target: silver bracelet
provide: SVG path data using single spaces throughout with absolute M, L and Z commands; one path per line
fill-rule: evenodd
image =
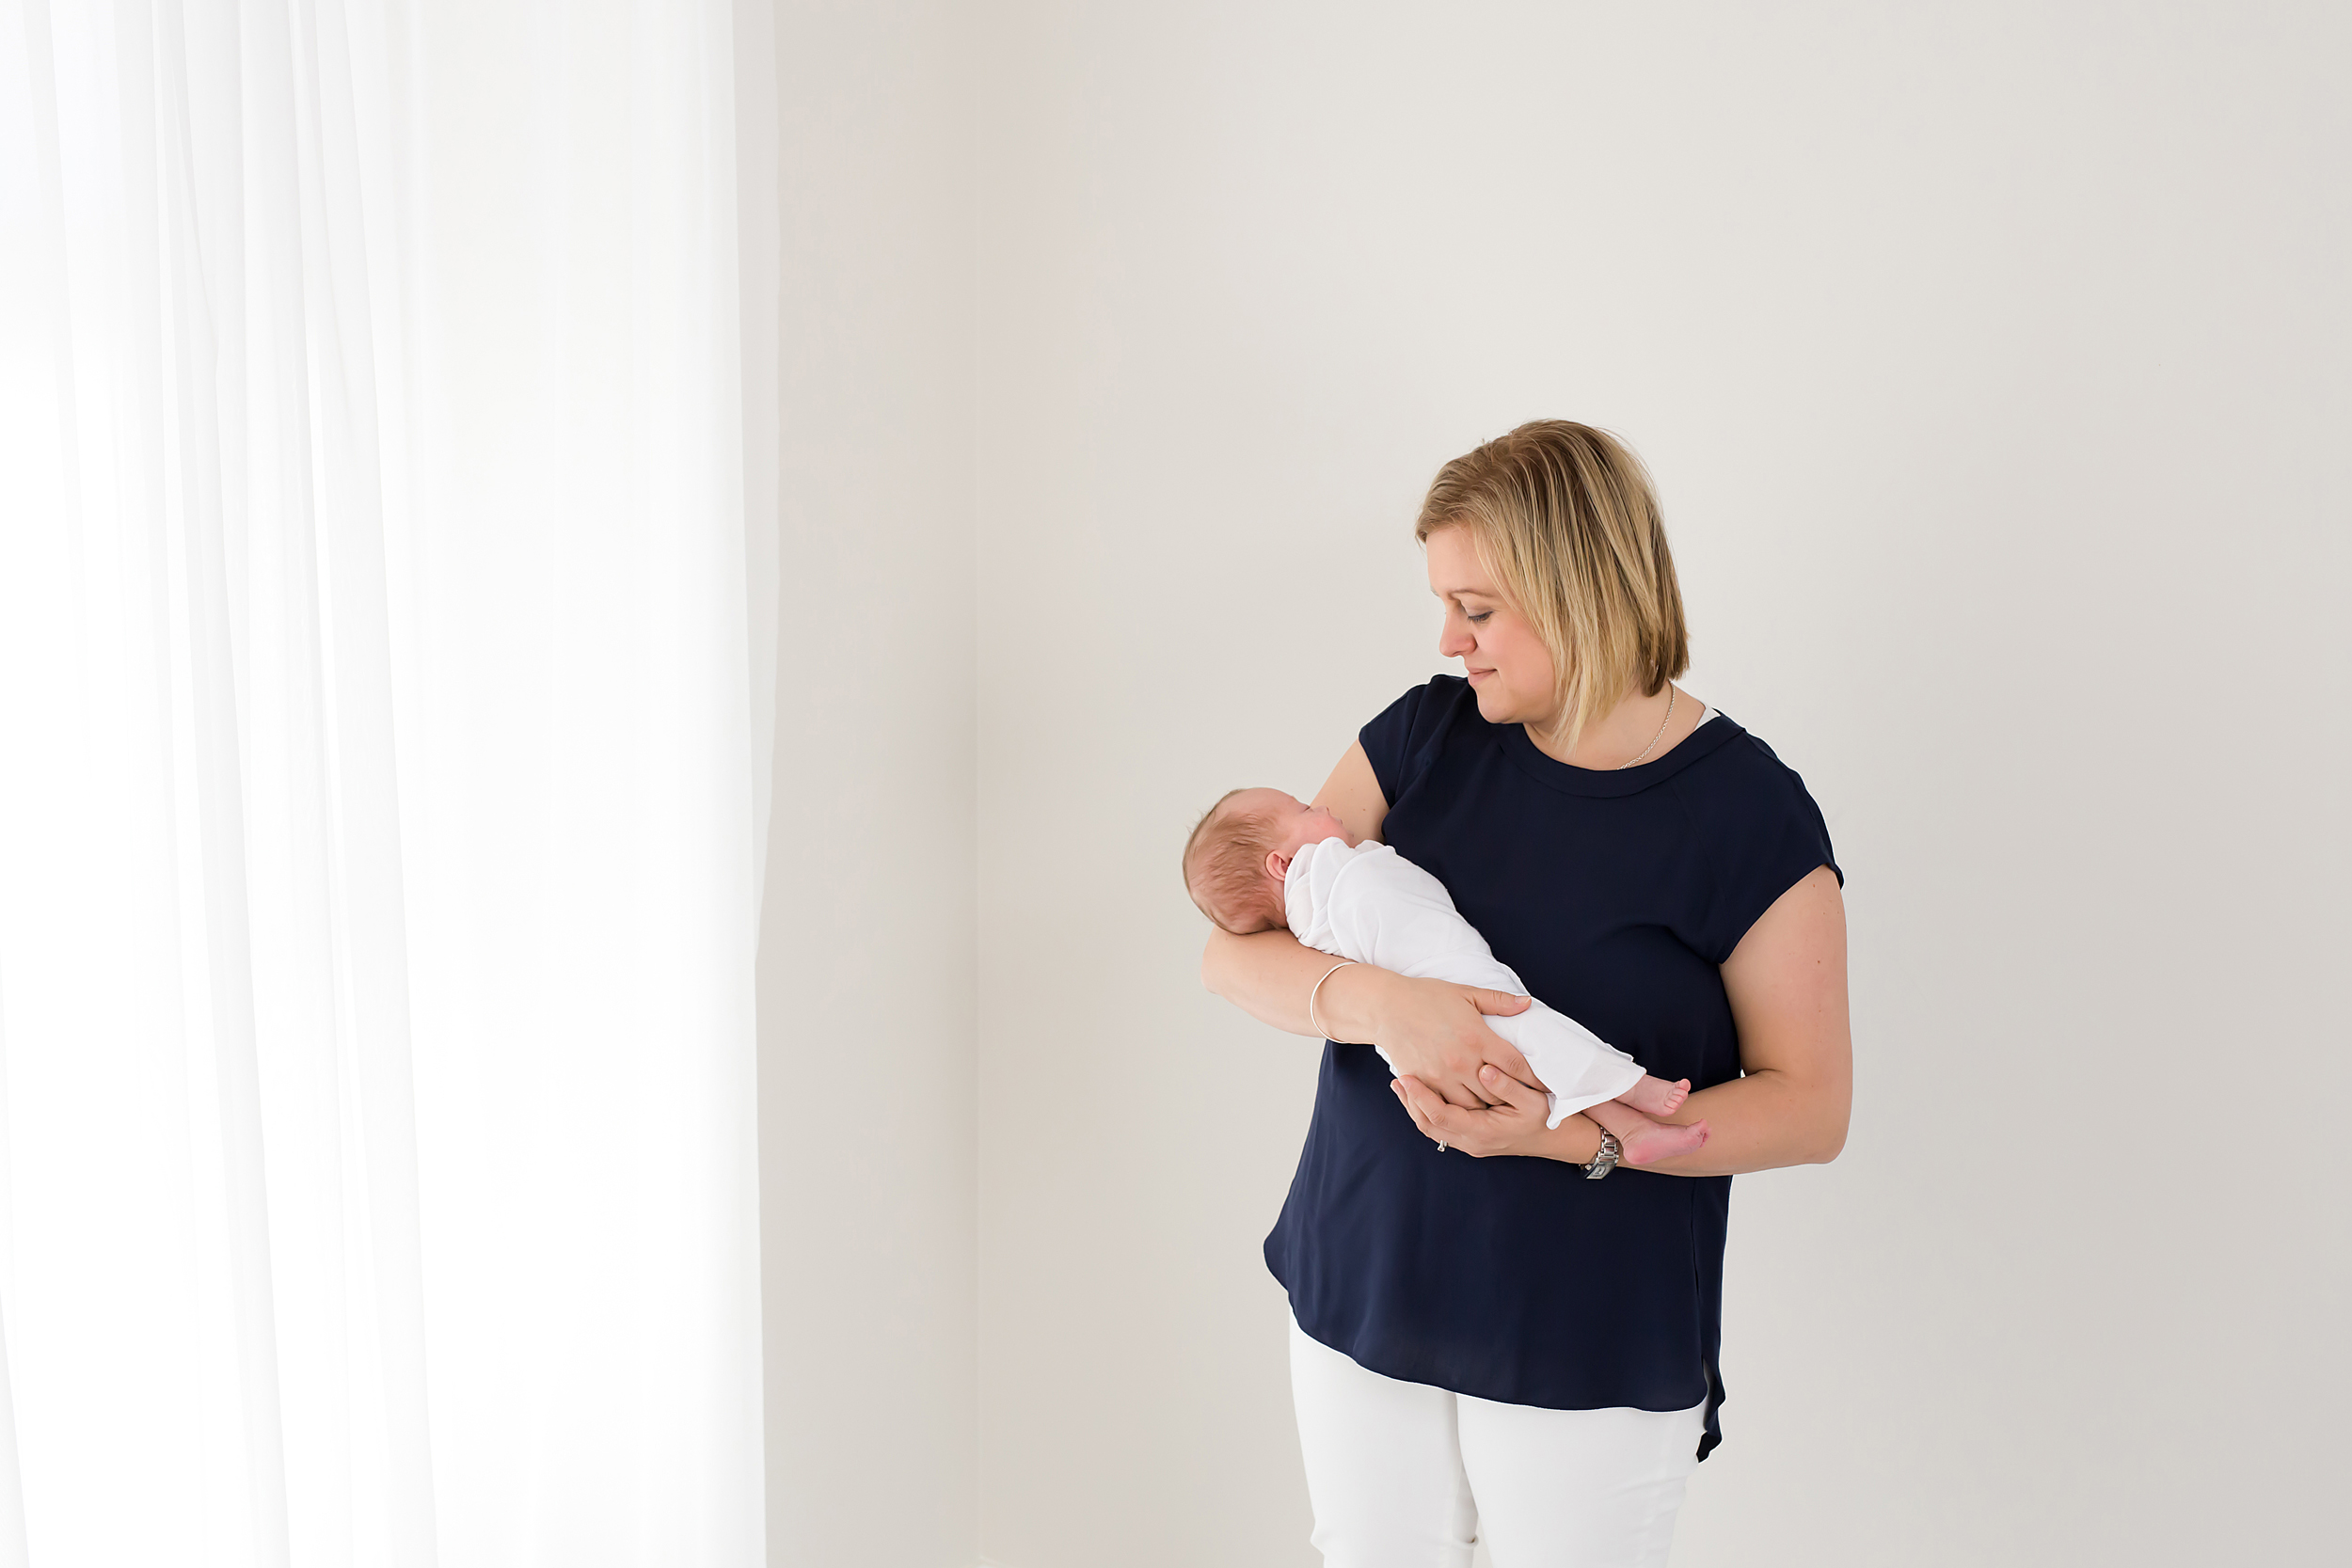
M 1587 1180 L 1604 1179 L 1618 1163 L 1622 1148 L 1616 1135 L 1603 1128 L 1600 1134 L 1600 1146 L 1594 1161 L 1581 1166 Z
M 1315 1002 L 1322 984 L 1340 968 L 1347 967 L 1357 961 L 1344 959 L 1325 972 L 1311 990 L 1308 1005 L 1308 1009 L 1311 1024 L 1327 1038 L 1331 1038 L 1315 1014 Z

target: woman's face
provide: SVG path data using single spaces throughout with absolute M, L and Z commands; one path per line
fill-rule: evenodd
M 1553 665 L 1548 646 L 1532 626 L 1502 595 L 1480 561 L 1469 527 L 1457 525 L 1436 530 L 1424 541 L 1430 586 L 1445 608 L 1438 647 L 1442 657 L 1460 659 L 1476 695 L 1481 715 L 1490 723 L 1515 722 L 1543 728 L 1555 721 L 1557 709 Z

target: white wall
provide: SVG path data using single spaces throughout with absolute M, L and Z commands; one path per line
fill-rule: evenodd
M 1281 1298 L 1258 1259 L 1308 1118 L 1315 1047 L 1260 1028 L 1198 988 L 1201 923 L 1177 890 L 1180 835 L 1217 792 L 1248 782 L 1312 790 L 1365 718 L 1439 664 L 1409 518 L 1438 463 L 1529 417 L 1565 415 L 1624 433 L 1659 475 L 1697 638 L 1689 686 L 1772 741 L 1822 801 L 1850 880 L 1859 1081 L 1852 1137 L 1837 1164 L 1739 1179 L 1728 1267 L 1725 1443 L 1693 1482 L 1678 1565 L 2315 1561 L 2344 1363 L 2344 1170 L 2323 1119 L 2348 1085 L 2341 1013 L 2345 545 L 2346 12 L 2314 5 L 1691 6 L 1298 4 L 1086 7 L 1032 0 L 990 9 L 981 64 L 977 288 L 981 1548 L 1011 1568 L 1313 1562 L 1284 1380 Z
M 781 223 L 781 626 L 774 784 L 759 996 L 770 1558 L 775 1564 L 970 1564 L 975 1547 L 974 891 L 969 90 L 962 10 L 941 3 L 877 8 L 787 3 L 774 6 Z

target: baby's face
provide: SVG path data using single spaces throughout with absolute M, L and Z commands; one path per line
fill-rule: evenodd
M 1337 837 L 1352 847 L 1359 843 L 1328 810 L 1311 806 L 1280 791 L 1268 789 L 1250 793 L 1263 798 L 1248 802 L 1251 807 L 1269 813 L 1277 836 L 1275 851 L 1287 863 L 1304 846 Z

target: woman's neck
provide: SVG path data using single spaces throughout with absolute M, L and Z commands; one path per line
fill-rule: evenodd
M 1694 730 L 1705 706 L 1669 683 L 1653 695 L 1629 695 L 1585 727 L 1572 752 L 1563 752 L 1555 737 L 1557 726 L 1524 725 L 1531 740 L 1543 753 L 1570 766 L 1596 770 L 1609 770 L 1626 766 L 1638 757 L 1645 762 L 1658 759 Z

